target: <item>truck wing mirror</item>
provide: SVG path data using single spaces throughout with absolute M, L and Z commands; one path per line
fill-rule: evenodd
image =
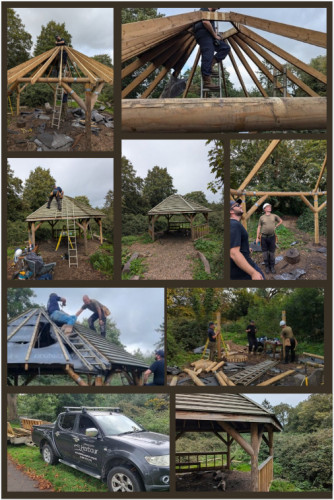
M 98 431 L 99 433 L 98 429 L 94 428 L 87 428 L 85 432 L 85 435 L 91 437 L 97 437 L 98 435 Z

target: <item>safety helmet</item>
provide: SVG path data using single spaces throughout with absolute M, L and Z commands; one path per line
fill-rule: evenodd
M 19 258 L 22 254 L 23 253 L 22 249 L 19 248 L 15 251 L 14 256 L 14 263 L 17 263 L 19 259 Z
M 285 326 L 286 324 L 287 323 L 283 320 L 281 321 L 280 322 L 280 326 Z

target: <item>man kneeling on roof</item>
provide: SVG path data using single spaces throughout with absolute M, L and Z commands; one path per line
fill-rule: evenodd
M 63 197 L 64 193 L 61 187 L 55 184 L 51 192 L 50 193 L 47 206 L 47 209 L 50 209 L 51 203 L 54 197 L 56 199 L 58 210 L 61 211 L 61 200 Z
M 66 299 L 59 296 L 55 293 L 51 293 L 48 302 L 47 307 L 47 311 L 52 321 L 53 321 L 58 325 L 56 326 L 61 326 L 64 333 L 68 335 L 72 333 L 73 327 L 76 321 L 77 317 L 74 315 L 70 315 L 60 310 L 59 303 L 61 301 L 62 306 L 66 306 Z
M 100 330 L 101 336 L 106 337 L 106 318 L 110 313 L 107 307 L 103 305 L 98 301 L 94 299 L 90 299 L 87 295 L 83 295 L 83 301 L 84 303 L 80 310 L 76 314 L 77 318 L 81 314 L 83 310 L 88 309 L 94 313 L 88 318 L 88 325 L 91 330 L 96 331 L 94 323 L 97 319 L 99 320 Z

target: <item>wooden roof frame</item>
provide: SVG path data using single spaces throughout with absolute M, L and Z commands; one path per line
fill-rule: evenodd
M 327 154 L 326 154 L 319 173 L 314 189 L 307 192 L 287 192 L 251 191 L 246 191 L 247 186 L 279 144 L 281 139 L 271 141 L 269 145 L 241 184 L 237 189 L 230 188 L 230 199 L 240 198 L 242 201 L 242 206 L 244 213 L 241 221 L 244 227 L 247 229 L 247 221 L 265 201 L 269 196 L 288 197 L 299 197 L 314 214 L 314 243 L 318 246 L 320 242 L 319 231 L 319 214 L 327 205 L 327 199 L 319 206 L 319 196 L 327 196 L 327 191 L 319 191 L 319 185 L 324 173 L 327 163 Z M 246 205 L 246 197 L 253 197 L 258 196 L 260 197 L 248 211 Z M 307 197 L 313 197 L 313 205 L 308 201 Z
M 79 52 L 71 47 L 58 46 L 23 63 L 7 71 L 7 93 L 9 97 L 15 90 L 17 95 L 16 102 L 16 111 L 18 116 L 20 112 L 20 95 L 28 85 L 34 85 L 37 83 L 47 83 L 56 93 L 56 86 L 60 85 L 66 93 L 70 95 L 85 112 L 86 140 L 86 145 L 87 149 L 91 149 L 91 120 L 86 118 L 91 115 L 91 112 L 101 91 L 105 84 L 113 85 L 114 73 L 113 69 Z M 85 89 L 85 100 L 81 99 L 80 96 L 70 87 L 74 83 L 79 83 L 84 85 Z M 55 61 L 60 56 L 60 63 L 58 76 L 50 76 L 55 63 Z M 63 65 L 63 53 L 65 50 L 67 54 L 67 60 L 66 65 Z M 72 62 L 72 70 L 69 63 Z
M 250 99 L 236 62 L 237 57 L 259 90 L 266 101 L 255 98 L 245 101 L 240 98 L 233 101 L 233 110 L 228 107 L 230 99 L 224 101 L 227 119 L 223 115 L 220 109 L 214 116 L 215 127 L 210 123 L 204 125 L 206 132 L 267 130 L 326 129 L 326 98 L 320 96 L 280 63 L 274 56 L 274 54 L 323 83 L 327 83 L 327 77 L 310 66 L 254 32 L 251 27 L 324 48 L 327 46 L 327 37 L 325 33 L 231 12 L 196 12 L 126 24 L 122 25 L 122 63 L 127 64 L 122 70 L 122 78 L 128 77 L 136 70 L 136 77 L 122 90 L 123 132 L 145 132 L 181 130 L 183 125 L 186 131 L 193 132 L 203 128 L 203 108 L 211 114 L 223 99 L 202 99 L 194 105 L 202 111 L 195 115 L 193 107 L 188 115 L 186 104 L 179 99 L 163 99 L 161 108 L 156 102 L 154 106 L 146 100 L 169 71 L 173 69 L 173 75 L 177 77 L 196 46 L 196 42 L 192 30 L 193 24 L 200 20 L 228 21 L 232 24 L 232 28 L 220 34 L 231 45 L 230 59 L 246 97 Z M 300 98 L 294 98 L 302 108 L 291 100 L 283 86 L 278 81 L 277 90 L 285 97 L 284 108 L 278 106 L 273 98 L 269 98 L 247 61 L 245 55 L 259 68 L 269 81 L 274 82 L 274 77 L 258 57 L 258 54 L 282 74 L 284 70 L 286 78 L 305 92 L 310 99 L 302 102 Z M 126 97 L 153 72 L 159 70 L 154 80 L 134 102 Z M 183 97 L 187 97 L 200 56 L 198 51 Z M 252 99 L 256 99 L 257 113 L 261 105 L 261 120 L 249 120 L 253 112 Z M 174 105 L 173 114 L 176 120 L 167 125 L 163 122 L 166 120 L 165 111 Z M 264 119 L 265 128 L 261 128 L 261 123 Z M 245 126 L 245 114 L 249 122 Z M 304 113 L 307 104 L 309 113 Z

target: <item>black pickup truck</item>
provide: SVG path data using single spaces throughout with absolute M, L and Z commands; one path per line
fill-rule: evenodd
M 53 466 L 60 462 L 106 482 L 109 490 L 115 492 L 162 491 L 169 489 L 169 437 L 165 435 L 147 431 L 135 422 L 121 413 L 120 408 L 82 407 L 78 408 L 66 407 L 66 412 L 60 413 L 55 423 L 33 426 L 32 437 L 33 442 L 38 446 L 45 462 Z

